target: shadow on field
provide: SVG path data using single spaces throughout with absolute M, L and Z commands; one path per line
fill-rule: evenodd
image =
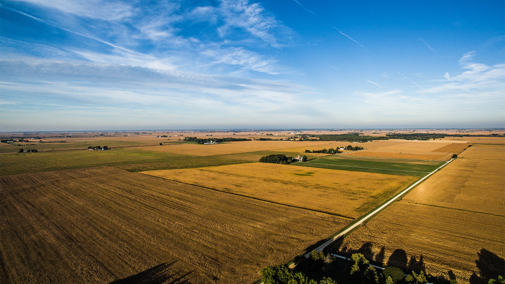
M 505 272 L 505 260 L 494 253 L 482 248 L 478 253 L 478 258 L 475 262 L 477 267 L 479 270 L 479 277 L 474 271 L 470 278 L 470 284 L 487 284 L 490 279 L 497 279 L 498 275 L 504 276 Z
M 355 253 L 360 253 L 364 255 L 366 259 L 375 264 L 399 267 L 405 271 L 413 271 L 419 273 L 422 271 L 426 272 L 424 260 L 422 254 L 418 260 L 416 256 L 411 256 L 409 259 L 406 253 L 403 249 L 396 249 L 390 256 L 387 262 L 385 255 L 386 247 L 383 246 L 376 255 L 373 251 L 373 243 L 369 242 L 365 243 L 358 249 L 350 249 L 345 246 L 341 248 L 343 241 L 343 237 L 338 244 L 331 247 L 332 251 L 337 251 L 342 254 L 351 255 Z
M 151 268 L 139 273 L 135 275 L 130 276 L 123 279 L 117 280 L 108 284 L 171 284 L 188 283 L 188 281 L 183 279 L 192 273 L 192 271 L 186 273 L 182 275 L 174 275 L 172 271 L 170 274 L 170 267 L 177 262 L 173 262 L 171 263 L 164 263 Z

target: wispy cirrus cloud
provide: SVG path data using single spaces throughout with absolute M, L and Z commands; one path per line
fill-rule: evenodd
M 315 16 L 317 15 L 315 13 L 304 6 L 297 0 L 292 0 L 297 4 L 301 7 L 301 8 Z
M 273 31 L 277 30 L 281 30 L 282 33 L 288 33 L 292 32 L 289 28 L 283 25 L 272 16 L 268 14 L 266 10 L 258 3 L 249 4 L 248 0 L 240 0 L 236 1 L 230 0 L 222 0 L 219 9 L 223 16 L 225 24 L 218 29 L 220 35 L 223 37 L 228 33 L 230 28 L 237 27 L 245 30 L 254 36 L 268 43 L 274 47 L 280 47 L 279 40 Z
M 364 80 L 366 81 L 371 84 L 372 84 L 381 88 L 385 88 L 384 87 L 374 82 L 369 80 Z
M 92 0 L 83 1 L 75 0 L 53 0 L 49 1 L 39 0 L 17 0 L 41 6 L 43 6 L 63 12 L 73 14 L 78 16 L 98 19 L 110 21 L 111 20 L 120 20 L 132 16 L 135 12 L 135 8 L 128 4 L 121 1 L 114 1 Z
M 435 53 L 437 52 L 422 38 L 418 38 L 426 45 L 427 48 Z
M 476 54 L 474 50 L 463 55 L 459 61 L 461 68 L 467 70 L 457 76 L 449 77 L 448 72 L 444 77 L 452 82 L 425 89 L 424 92 L 429 93 L 449 93 L 456 92 L 460 93 L 462 92 L 489 91 L 495 89 L 505 90 L 505 64 L 498 64 L 493 66 L 489 66 L 481 63 L 477 63 L 472 60 Z

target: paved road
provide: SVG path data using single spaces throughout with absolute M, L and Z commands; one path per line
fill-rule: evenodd
M 422 182 L 429 177 L 454 160 L 455 159 L 451 159 L 438 168 L 433 171 L 422 178 L 395 196 L 386 203 L 366 215 L 361 219 L 352 224 L 351 226 L 341 231 L 334 237 L 328 240 L 328 241 L 316 248 L 317 251 L 321 251 L 336 240 L 354 229 L 373 217 L 377 213 L 384 209 L 397 199 Z M 310 257 L 311 251 L 305 255 L 306 258 Z

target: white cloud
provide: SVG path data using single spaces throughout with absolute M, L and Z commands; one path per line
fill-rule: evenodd
M 215 59 L 214 63 L 222 63 L 241 66 L 242 68 L 259 72 L 263 72 L 269 74 L 277 74 L 273 67 L 274 61 L 265 59 L 260 55 L 254 52 L 248 51 L 241 47 L 233 47 L 222 49 L 218 47 L 214 47 L 202 51 L 202 54 L 211 57 Z
M 444 76 L 444 78 L 445 78 L 449 81 L 453 81 L 450 77 L 449 73 L 447 71 Z
M 286 31 L 290 30 L 277 21 L 274 17 L 269 15 L 259 3 L 248 4 L 248 0 L 221 0 L 220 11 L 224 17 L 225 25 L 221 26 L 218 30 L 221 37 L 225 37 L 228 32 L 230 27 L 236 27 L 241 28 L 247 31 L 252 35 L 266 42 L 275 47 L 279 47 L 280 45 L 277 38 L 274 33 L 274 30 L 278 28 L 282 29 Z
M 368 82 L 369 82 L 369 83 L 377 86 L 381 88 L 385 88 L 384 87 L 374 82 L 369 80 L 364 80 Z
M 88 0 L 84 1 L 76 0 L 53 0 L 49 1 L 43 0 L 17 0 L 19 1 L 28 2 L 37 5 L 59 10 L 65 13 L 70 13 L 78 16 L 98 19 L 107 20 L 120 20 L 131 16 L 134 12 L 134 8 L 124 2 L 118 1 Z
M 467 92 L 480 92 L 488 90 L 505 90 L 505 64 L 499 64 L 492 66 L 488 66 L 484 64 L 473 62 L 475 54 L 474 50 L 463 55 L 459 62 L 464 72 L 451 78 L 447 72 L 444 77 L 452 82 L 433 87 L 428 88 L 423 92 L 430 93 L 437 93 L 460 92 L 462 91 Z

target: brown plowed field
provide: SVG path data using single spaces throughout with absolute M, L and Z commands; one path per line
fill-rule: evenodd
M 149 280 L 159 283 L 211 283 L 215 280 L 219 283 L 247 283 L 258 279 L 260 269 L 267 265 L 285 262 L 301 252 L 308 246 L 348 224 L 347 220 L 335 216 L 264 202 L 112 168 L 91 168 L 5 176 L 0 178 L 0 283 L 106 283 L 128 277 L 123 283 L 136 283 Z
M 384 174 L 305 167 L 301 166 L 261 163 L 244 164 L 191 169 L 148 171 L 142 173 L 186 183 L 204 186 L 223 191 L 234 193 L 283 204 L 347 216 L 355 218 L 360 216 L 394 195 L 419 178 L 417 177 L 392 175 Z
M 436 275 L 448 276 L 448 271 L 452 271 L 457 277 L 458 283 L 470 283 L 470 278 L 475 279 L 481 278 L 486 284 L 489 276 L 504 272 L 505 266 L 505 186 L 505 145 L 495 145 L 475 144 L 463 152 L 458 159 L 453 162 L 406 195 L 403 200 L 392 205 L 366 224 L 349 235 L 339 249 L 347 251 L 360 250 L 388 262 L 389 255 L 396 254 L 391 260 L 398 265 L 407 265 L 408 259 L 415 258 L 418 262 L 421 256 L 427 272 Z M 378 251 L 385 249 L 384 256 Z

